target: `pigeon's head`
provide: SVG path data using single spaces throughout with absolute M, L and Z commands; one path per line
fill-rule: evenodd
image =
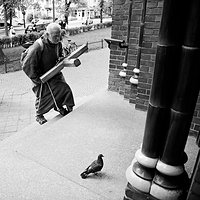
M 101 153 L 100 155 L 99 153 L 98 158 L 100 158 L 104 157 Z

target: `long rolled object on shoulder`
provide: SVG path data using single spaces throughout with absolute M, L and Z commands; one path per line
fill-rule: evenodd
M 84 44 L 79 47 L 74 51 L 66 58 L 71 59 L 77 58 L 85 52 L 88 51 L 88 44 Z
M 76 67 L 80 65 L 81 63 L 79 59 L 76 59 L 80 56 L 85 52 L 88 51 L 88 44 L 84 44 L 82 45 L 73 52 L 66 58 L 60 62 L 55 66 L 43 75 L 40 78 L 43 83 L 45 83 L 47 81 L 59 72 L 65 67 Z
M 44 83 L 50 79 L 63 69 L 65 67 L 78 67 L 81 63 L 79 59 L 71 59 L 65 58 L 64 60 L 59 63 L 51 69 L 45 73 L 45 74 L 40 77 L 40 80 Z

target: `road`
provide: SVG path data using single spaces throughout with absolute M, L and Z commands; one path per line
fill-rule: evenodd
M 72 28 L 84 26 L 86 25 L 81 24 L 86 21 L 80 20 L 76 20 L 74 21 L 69 21 L 68 28 Z M 14 27 L 14 28 L 16 32 L 16 34 L 24 34 L 24 27 L 22 26 L 18 26 Z M 0 29 L 0 38 L 4 36 L 5 36 L 5 32 L 4 29 Z M 103 19 L 103 22 L 111 22 L 112 20 L 112 18 L 107 18 Z M 95 24 L 100 23 L 100 19 L 93 19 L 93 24 Z

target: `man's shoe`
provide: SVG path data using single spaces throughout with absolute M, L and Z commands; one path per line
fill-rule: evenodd
M 72 112 L 73 110 L 73 106 L 67 106 L 67 108 L 68 112 Z
M 60 111 L 59 111 L 62 116 L 64 116 L 68 114 L 69 112 L 69 111 L 62 107 L 61 109 L 60 107 Z
M 57 111 L 63 116 L 67 115 L 68 113 L 72 112 L 73 108 L 74 107 L 68 107 L 67 105 L 67 109 L 63 108 L 64 107 L 59 108 L 59 112 L 57 109 L 58 108 L 54 108 L 55 111 Z
M 47 121 L 44 117 L 43 115 L 37 115 L 36 117 L 36 121 L 41 125 L 47 122 Z

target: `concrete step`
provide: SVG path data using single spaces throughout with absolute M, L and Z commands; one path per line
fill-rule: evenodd
M 89 99 L 85 98 L 85 102 L 67 116 L 61 118 L 54 123 L 44 128 L 31 130 L 30 128 L 22 134 L 20 133 L 3 141 L 0 145 L 0 199 L 5 200 L 18 199 L 23 200 L 27 199 L 48 200 L 64 200 L 68 199 L 79 200 L 122 200 L 127 182 L 125 175 L 126 170 L 133 160 L 135 152 L 140 148 L 144 132 L 146 112 L 139 111 L 134 109 L 134 105 L 131 104 L 118 94 L 113 92 L 103 91 L 95 95 Z M 101 172 L 97 175 L 92 175 L 85 179 L 80 178 L 80 174 L 101 152 L 104 156 L 104 166 Z M 190 139 L 186 151 L 189 156 L 189 161 L 188 170 L 193 171 L 191 169 L 194 162 L 194 145 L 192 145 L 194 141 Z
M 43 131 L 47 128 L 50 127 L 59 120 L 63 118 L 63 116 L 62 116 L 56 112 L 52 109 L 51 111 L 46 114 L 45 115 L 45 119 L 46 117 L 47 121 L 45 124 L 41 125 L 37 122 L 36 121 L 9 137 L 4 139 L 5 141 L 8 140 L 9 142 L 13 140 L 14 142 L 16 139 L 20 139 L 24 137 L 27 137 L 37 131 L 37 132 L 40 131 L 42 132 Z M 74 108 L 74 110 L 78 109 L 80 107 L 86 103 L 86 102 L 91 100 L 97 93 L 94 94 L 86 96 L 78 97 L 76 99 L 76 104 Z M 64 117 L 69 117 L 72 113 L 71 113 Z M 98 91 L 101 92 L 101 91 L 102 90 Z
M 26 131 L 24 130 L 20 133 L 3 141 L 0 145 L 0 162 L 5 164 L 0 165 L 0 185 L 1 183 L 0 193 L 5 194 L 6 198 L 1 199 L 12 199 L 9 194 L 14 194 L 21 197 L 20 199 L 45 199 L 51 200 L 55 199 L 100 200 L 119 200 L 123 198 L 125 186 L 127 182 L 125 176 L 125 171 L 130 164 L 133 158 L 133 153 L 139 148 L 141 141 L 144 126 L 145 112 L 134 111 L 134 106 L 125 101 L 122 96 L 112 92 L 104 91 L 88 99 L 67 116 L 61 118 L 49 126 L 47 124 L 45 128 L 31 130 L 30 128 Z M 104 167 L 102 171 L 99 175 L 93 175 L 85 179 L 80 178 L 80 173 L 97 157 L 100 152 L 104 155 Z M 36 193 L 40 195 L 36 198 Z M 55 190 L 51 185 L 55 186 Z

